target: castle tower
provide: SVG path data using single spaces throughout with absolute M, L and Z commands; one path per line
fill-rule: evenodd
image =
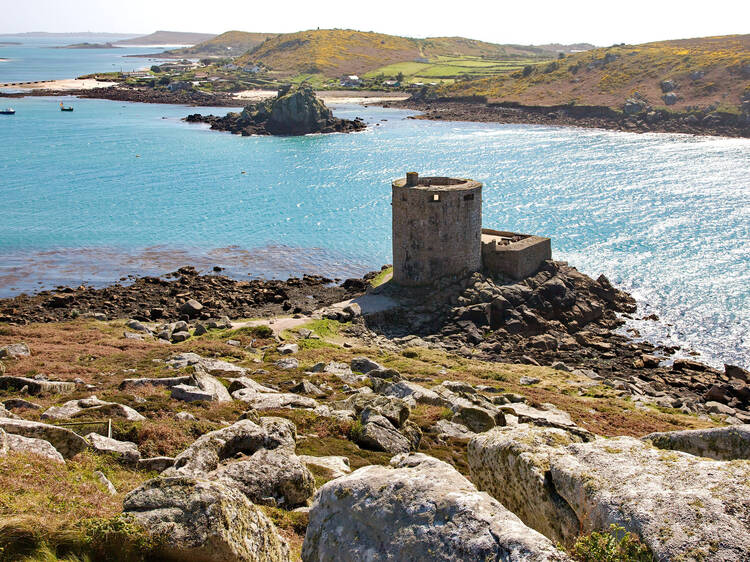
M 409 172 L 406 177 L 392 181 L 392 226 L 394 282 L 402 285 L 415 286 L 428 284 L 442 277 L 478 271 L 482 268 L 481 245 L 481 233 L 482 183 L 473 180 L 442 177 L 428 177 L 420 178 L 416 172 Z

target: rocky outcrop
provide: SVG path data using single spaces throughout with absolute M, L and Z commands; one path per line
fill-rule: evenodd
M 260 449 L 247 458 L 226 463 L 206 475 L 209 480 L 223 482 L 231 487 L 240 491 L 254 503 L 289 509 L 305 505 L 315 491 L 314 479 L 311 473 L 297 456 L 287 449 L 281 448 L 272 450 Z
M 163 476 L 193 476 L 221 482 L 242 493 L 254 503 L 290 508 L 306 504 L 307 499 L 313 495 L 315 489 L 313 476 L 295 454 L 296 429 L 293 423 L 281 418 L 265 417 L 257 424 L 249 420 L 241 420 L 228 427 L 205 434 L 176 458 L 173 466 L 164 471 Z
M 75 388 L 74 382 L 58 381 L 50 381 L 43 378 L 33 378 L 10 376 L 0 376 L 0 389 L 8 389 L 20 391 L 25 388 L 29 394 L 34 395 L 49 393 L 50 394 L 64 394 L 73 392 Z
M 13 344 L 10 344 L 0 347 L 0 358 L 4 358 L 15 359 L 22 357 L 30 356 L 31 354 L 30 350 L 27 344 L 23 343 L 17 343 Z
M 69 419 L 85 417 L 94 418 L 118 418 L 130 421 L 144 421 L 146 418 L 131 407 L 116 403 L 108 402 L 100 400 L 95 396 L 88 397 L 90 398 L 69 401 L 60 406 L 52 406 L 41 415 L 41 419 Z
M 281 562 L 290 560 L 288 546 L 278 533 L 272 522 L 240 492 L 222 483 L 182 476 L 149 480 L 126 496 L 123 505 L 124 512 L 131 515 L 150 532 L 163 537 L 162 557 L 174 560 L 198 560 L 206 562 L 232 562 L 236 561 Z
M 514 513 L 526 524 L 553 540 L 571 544 L 581 531 L 575 514 L 567 502 L 556 493 L 549 480 L 550 458 L 559 446 L 581 441 L 580 437 L 556 428 L 543 428 L 525 424 L 514 427 L 502 427 L 476 436 L 470 441 L 468 457 L 472 480 L 480 490 L 486 491 Z
M 399 398 L 374 394 L 359 394 L 354 395 L 343 401 L 335 402 L 332 406 L 339 411 L 351 411 L 360 424 L 352 432 L 352 439 L 361 446 L 372 450 L 389 452 L 394 454 L 405 453 L 418 448 L 421 437 L 421 430 L 414 424 L 408 421 L 410 410 L 408 404 Z
M 25 437 L 39 439 L 49 442 L 66 460 L 85 450 L 89 447 L 89 443 L 82 437 L 68 429 L 47 424 L 32 421 L 16 419 L 0 418 L 0 429 L 3 429 L 6 433 L 18 435 Z
M 94 433 L 88 433 L 86 438 L 93 450 L 98 453 L 111 455 L 125 464 L 137 466 L 141 456 L 136 444 L 128 441 L 121 441 L 110 438 Z
M 8 450 L 16 452 L 29 453 L 44 457 L 55 462 L 64 463 L 65 460 L 58 450 L 49 442 L 42 439 L 27 437 L 21 435 L 6 433 Z
M 201 366 L 195 365 L 195 372 L 191 375 L 189 384 L 179 384 L 171 387 L 171 394 L 173 398 L 188 402 L 199 401 L 230 402 L 232 398 L 224 385 L 218 380 L 204 371 Z
M 549 540 L 526 526 L 513 514 L 485 493 L 480 492 L 450 465 L 423 454 L 409 454 L 393 457 L 391 467 L 368 466 L 329 482 L 320 489 L 310 512 L 310 520 L 303 545 L 302 558 L 305 562 L 336 560 L 343 561 L 376 560 L 455 560 L 558 561 L 569 560 Z
M 200 122 L 209 123 L 212 129 L 247 135 L 302 135 L 312 133 L 351 132 L 365 129 L 365 124 L 360 120 L 351 121 L 334 117 L 331 111 L 315 94 L 312 88 L 303 85 L 298 88 L 286 87 L 279 90 L 277 97 L 246 106 L 241 113 L 230 113 L 223 117 L 218 117 L 211 115 L 205 116 L 198 114 L 188 115 L 186 122 Z
M 332 480 L 350 473 L 351 469 L 348 457 L 340 456 L 328 456 L 320 457 L 305 455 L 300 455 L 299 458 L 302 463 L 309 467 L 313 467 L 327 471 Z
M 311 398 L 292 393 L 266 393 L 256 392 L 252 389 L 240 389 L 232 394 L 233 398 L 247 403 L 248 407 L 257 410 L 263 410 L 283 408 L 304 408 L 311 409 L 318 406 L 317 401 Z
M 721 427 L 706 429 L 651 433 L 642 439 L 661 449 L 665 449 L 682 451 L 693 455 L 721 460 L 750 459 L 750 425 L 740 425 L 742 426 Z
M 611 524 L 619 525 L 639 536 L 659 561 L 687 559 L 731 562 L 744 560 L 750 549 L 750 505 L 747 495 L 747 483 L 750 476 L 750 462 L 742 460 L 727 462 L 704 459 L 682 452 L 661 450 L 634 438 L 622 437 L 582 442 L 579 437 L 555 428 L 542 428 L 524 424 L 513 428 L 500 428 L 475 436 L 470 443 L 468 456 L 472 477 L 477 484 L 512 509 L 528 524 L 556 541 L 571 541 L 576 534 L 608 529 Z

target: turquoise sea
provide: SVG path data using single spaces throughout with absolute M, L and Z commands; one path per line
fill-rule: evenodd
M 106 284 L 132 273 L 162 273 L 190 263 L 207 270 L 217 264 L 236 277 L 321 273 L 337 277 L 360 274 L 390 262 L 390 181 L 413 169 L 425 174 L 471 177 L 484 182 L 484 226 L 551 236 L 555 258 L 566 260 L 594 277 L 602 273 L 640 299 L 640 314 L 656 313 L 661 321 L 634 322 L 645 338 L 696 348 L 714 365 L 723 361 L 750 366 L 750 140 L 654 134 L 643 135 L 587 129 L 417 121 L 407 111 L 353 106 L 334 107 L 340 117 L 363 117 L 371 126 L 363 133 L 306 136 L 294 138 L 240 137 L 181 122 L 185 114 L 212 109 L 64 98 L 76 108 L 72 114 L 57 111 L 58 98 L 12 99 L 17 115 L 0 119 L 0 198 L 3 210 L 0 222 L 0 296 L 64 284 Z
M 145 58 L 129 58 L 124 55 L 159 53 L 165 49 L 157 47 L 129 47 L 110 49 L 60 49 L 55 47 L 86 42 L 91 43 L 115 43 L 119 37 L 90 35 L 86 36 L 44 37 L 6 36 L 0 35 L 0 83 L 73 78 L 86 74 L 97 72 L 131 71 L 151 65 L 152 61 Z M 16 42 L 21 44 L 4 45 L 3 42 Z

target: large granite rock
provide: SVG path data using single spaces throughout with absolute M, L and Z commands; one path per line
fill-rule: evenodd
M 293 393 L 263 392 L 258 392 L 251 388 L 243 388 L 232 393 L 234 399 L 245 402 L 251 408 L 257 410 L 265 410 L 283 408 L 306 408 L 310 409 L 318 407 L 318 402 L 312 398 Z
M 189 122 L 209 122 L 212 129 L 227 131 L 244 135 L 260 134 L 283 135 L 302 135 L 312 133 L 348 132 L 364 129 L 366 125 L 360 120 L 351 121 L 334 117 L 330 109 L 318 98 L 310 87 L 304 85 L 297 88 L 287 86 L 280 89 L 276 97 L 246 106 L 241 113 L 230 113 L 223 117 L 205 116 L 198 114 L 189 115 L 185 120 Z
M 85 436 L 93 450 L 101 454 L 108 454 L 113 456 L 125 464 L 133 465 L 137 465 L 141 456 L 136 444 L 128 441 L 121 441 L 106 437 L 96 433 L 90 433 Z
M 750 497 L 747 490 L 750 477 L 750 461 L 740 460 L 725 462 L 700 458 L 683 452 L 662 450 L 634 438 L 622 437 L 582 442 L 579 436 L 557 429 L 523 424 L 513 428 L 497 428 L 474 437 L 470 443 L 468 456 L 472 477 L 477 484 L 516 512 L 522 520 L 556 541 L 570 542 L 576 534 L 608 529 L 611 524 L 617 524 L 639 536 L 660 561 L 689 559 L 729 562 L 745 560 L 750 548 Z
M 182 369 L 189 366 L 197 366 L 210 375 L 225 377 L 241 377 L 247 374 L 247 369 L 231 363 L 221 360 L 203 357 L 195 353 L 189 352 L 184 352 L 171 357 L 164 363 L 169 367 L 176 369 Z
M 151 532 L 164 537 L 162 557 L 171 560 L 192 560 L 204 562 L 232 562 L 237 561 L 282 562 L 290 559 L 288 546 L 278 533 L 272 522 L 240 492 L 222 483 L 188 477 L 172 477 L 149 480 L 126 496 L 123 503 L 124 513 L 133 515 L 138 522 Z
M 288 420 L 272 417 L 263 417 L 259 425 L 249 420 L 240 420 L 232 425 L 203 435 L 174 459 L 174 465 L 165 471 L 164 476 L 181 475 L 204 475 L 216 469 L 220 462 L 234 457 L 239 454 L 251 455 L 260 449 L 286 448 L 294 451 L 296 440 L 296 427 Z
M 393 457 L 390 467 L 368 466 L 329 482 L 320 489 L 310 512 L 310 520 L 303 545 L 302 558 L 305 562 L 322 561 L 354 561 L 407 560 L 454 561 L 458 560 L 551 561 L 569 560 L 548 539 L 526 526 L 512 513 L 485 493 L 479 492 L 471 483 L 448 464 L 423 454 L 409 454 Z
M 206 476 L 209 480 L 223 482 L 235 489 L 239 490 L 254 503 L 282 507 L 289 509 L 305 505 L 315 491 L 315 487 L 313 475 L 297 456 L 287 449 L 282 448 L 272 450 L 260 449 L 247 458 L 223 464 Z
M 293 423 L 281 418 L 265 417 L 257 424 L 249 420 L 241 420 L 230 426 L 204 435 L 174 459 L 174 465 L 163 472 L 163 476 L 191 476 L 221 482 L 242 493 L 254 503 L 291 508 L 305 504 L 315 491 L 313 476 L 295 454 L 296 429 Z
M 85 439 L 74 432 L 68 429 L 38 422 L 16 419 L 0 418 L 0 428 L 9 434 L 14 434 L 47 441 L 66 459 L 70 458 L 83 451 L 89 447 L 89 443 Z
M 68 419 L 86 417 L 102 419 L 105 418 L 118 418 L 130 421 L 142 421 L 146 419 L 145 417 L 129 406 L 100 400 L 95 395 L 88 398 L 69 401 L 60 406 L 52 406 L 41 415 L 41 419 Z
M 5 434 L 7 437 L 8 450 L 18 452 L 29 453 L 44 457 L 55 462 L 64 463 L 65 459 L 53 445 L 47 441 L 36 438 L 25 437 L 21 435 L 11 434 Z
M 0 358 L 5 358 L 16 359 L 22 357 L 30 356 L 31 354 L 29 347 L 26 343 L 16 343 L 14 344 L 10 344 L 0 347 Z
M 173 398 L 189 402 L 198 401 L 231 402 L 232 398 L 225 386 L 219 380 L 205 372 L 201 367 L 195 366 L 195 372 L 191 375 L 189 384 L 179 384 L 171 387 L 171 394 Z
M 693 455 L 721 460 L 750 459 L 750 425 L 738 425 L 740 426 L 723 427 L 706 429 L 651 433 L 642 439 L 661 449 L 668 449 L 682 451 Z
M 75 391 L 75 383 L 63 381 L 51 381 L 43 379 L 34 379 L 25 377 L 7 376 L 0 376 L 0 389 L 6 390 L 20 390 L 26 387 L 28 393 L 34 395 L 46 393 L 57 394 L 65 394 Z

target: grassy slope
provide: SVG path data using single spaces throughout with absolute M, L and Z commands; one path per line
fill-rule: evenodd
M 750 64 L 750 34 L 657 42 L 638 45 L 624 45 L 597 49 L 569 56 L 557 62 L 559 69 L 549 63 L 538 64 L 530 75 L 524 76 L 520 72 L 446 86 L 440 91 L 447 95 L 470 95 L 475 94 L 532 105 L 550 105 L 572 103 L 621 107 L 625 99 L 637 91 L 656 107 L 666 107 L 661 97 L 660 81 L 674 79 L 679 87 L 674 91 L 682 98 L 671 108 L 683 110 L 686 106 L 718 104 L 724 108 L 736 111 L 742 94 L 750 85 L 750 74 L 747 69 Z M 698 80 L 691 80 L 690 73 L 700 70 L 706 74 Z
M 332 79 L 347 74 L 363 75 L 381 68 L 400 63 L 412 63 L 417 59 L 435 60 L 441 57 L 485 57 L 495 59 L 505 59 L 537 57 L 549 58 L 549 54 L 540 48 L 499 45 L 458 37 L 448 37 L 416 39 L 369 32 L 337 30 L 313 30 L 281 35 L 268 40 L 240 58 L 238 63 L 261 62 L 276 72 L 288 75 L 309 74 L 321 74 Z
M 240 55 L 256 47 L 268 38 L 274 37 L 278 34 L 270 33 L 258 33 L 239 31 L 228 31 L 217 36 L 197 44 L 192 47 L 174 49 L 166 52 L 168 55 L 190 57 L 219 56 L 232 57 Z
M 261 366 L 267 373 L 252 376 L 260 383 L 284 386 L 318 361 L 348 361 L 364 354 L 412 379 L 425 380 L 427 386 L 446 380 L 461 380 L 476 384 L 487 384 L 524 395 L 533 403 L 551 402 L 567 411 L 582 426 L 602 435 L 644 435 L 648 432 L 711 426 L 712 422 L 656 408 L 639 409 L 605 385 L 581 390 L 580 383 L 589 381 L 570 373 L 543 367 L 489 363 L 418 348 L 390 354 L 356 344 L 349 349 L 337 344 L 341 339 L 340 326 L 332 321 L 320 321 L 309 324 L 324 340 L 300 340 L 299 370 L 281 371 L 273 363 L 280 356 L 269 351 L 258 365 L 259 355 L 225 343 L 227 339 L 238 339 L 244 346 L 273 344 L 256 329 L 215 331 L 173 346 L 122 338 L 123 322 L 80 321 L 22 326 L 0 325 L 0 345 L 20 341 L 28 342 L 33 355 L 5 363 L 9 375 L 32 376 L 41 372 L 55 379 L 72 380 L 77 377 L 97 386 L 96 396 L 132 406 L 149 418 L 143 422 L 114 421 L 114 438 L 136 442 L 144 456 L 177 454 L 202 434 L 235 421 L 244 410 L 242 403 L 185 403 L 173 400 L 164 388 L 154 387 L 122 392 L 117 387 L 122 379 L 134 376 L 170 376 L 176 373 L 157 360 L 178 352 L 191 351 L 228 360 L 255 370 Z M 17 547 L 26 544 L 30 553 L 39 543 L 81 545 L 86 550 L 87 531 L 80 524 L 89 518 L 109 518 L 117 514 L 125 494 L 153 475 L 123 467 L 105 457 L 85 452 L 61 467 L 30 456 L 13 454 L 0 458 L 0 560 L 18 559 Z M 298 424 L 298 454 L 349 456 L 353 468 L 388 462 L 391 455 L 362 449 L 346 438 L 351 424 L 320 417 L 309 411 L 284 409 L 263 413 L 286 417 Z M 453 440 L 446 444 L 425 433 L 420 450 L 449 462 L 467 474 L 466 441 Z M 305 523 L 294 514 L 267 508 L 298 557 Z M 410 418 L 425 430 L 446 414 L 443 408 L 421 405 L 413 410 Z M 330 374 L 320 373 L 305 378 L 317 385 L 326 383 L 336 390 L 329 400 L 344 399 L 343 382 Z M 92 392 L 78 391 L 68 396 L 30 397 L 43 408 L 72 399 L 89 396 Z M 92 475 L 95 470 L 104 471 L 117 488 L 118 494 L 110 497 Z M 193 413 L 199 421 L 177 421 L 174 416 L 179 410 Z M 521 386 L 518 379 L 525 375 L 541 378 L 539 385 Z M 25 419 L 38 419 L 42 410 L 23 410 Z M 318 486 L 329 478 L 325 473 L 315 473 Z M 1 399 L 19 394 L 2 390 Z

